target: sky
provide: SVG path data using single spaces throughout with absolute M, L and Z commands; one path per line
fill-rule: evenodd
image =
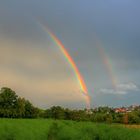
M 4 1 L 0 1 L 0 87 L 6 86 L 12 88 L 20 96 L 30 100 L 35 105 L 42 108 L 47 108 L 54 105 L 59 105 L 71 108 L 86 108 L 86 96 L 82 93 L 75 73 L 71 66 L 58 46 L 51 38 L 48 33 L 44 28 L 48 27 L 62 43 L 73 59 L 79 70 L 86 84 L 91 103 L 91 107 L 102 106 L 126 106 L 134 104 L 140 104 L 140 62 L 140 20 L 139 15 L 140 11 L 139 7 L 140 3 L 139 1 L 125 0 L 116 0 L 118 1 L 109 0 L 105 1 L 101 0 L 69 0 L 71 1 L 61 0 L 58 1 L 54 0 L 16 0 L 10 1 L 6 0 Z

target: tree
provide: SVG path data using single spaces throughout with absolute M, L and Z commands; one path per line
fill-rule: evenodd
M 15 117 L 16 115 L 16 106 L 18 97 L 14 91 L 9 88 L 5 87 L 3 87 L 2 89 L 1 87 L 0 94 L 0 116 L 3 117 Z
M 105 122 L 106 119 L 105 114 L 101 113 L 96 113 L 94 117 L 93 121 L 98 122 Z
M 63 108 L 59 106 L 55 106 L 51 107 L 51 108 L 46 110 L 45 112 L 45 116 L 48 118 L 61 119 L 65 119 L 65 112 Z
M 34 107 L 28 100 L 25 100 L 25 116 L 23 117 L 28 118 L 35 118 L 39 116 L 39 112 L 40 112 L 38 108 Z
M 38 108 L 34 107 L 28 100 L 26 100 L 23 98 L 18 97 L 14 91 L 9 88 L 5 87 L 3 87 L 0 91 L 0 117 L 17 118 L 33 118 L 38 117 L 39 113 L 40 112 Z
M 25 104 L 26 100 L 24 98 L 20 98 L 20 96 L 17 100 L 17 106 L 16 104 L 17 112 L 17 117 L 20 118 L 25 117 Z
M 134 112 L 132 112 L 128 114 L 128 123 L 132 124 L 135 123 L 137 124 L 140 123 L 140 119 L 138 115 Z
M 0 91 L 0 107 L 5 108 L 3 109 L 7 109 L 14 108 L 16 105 L 17 99 L 18 97 L 14 91 L 9 88 L 5 87 L 3 87 Z

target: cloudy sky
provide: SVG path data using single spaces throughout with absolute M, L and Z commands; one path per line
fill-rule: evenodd
M 6 0 L 0 2 L 0 87 L 6 86 L 11 88 L 16 91 L 18 95 L 30 100 L 36 105 L 40 107 L 49 107 L 53 105 L 62 105 L 65 107 L 79 108 L 80 107 L 86 107 L 85 96 L 81 93 L 79 83 L 78 83 L 74 72 L 70 65 L 58 47 L 49 36 L 47 32 L 42 27 L 40 23 L 47 26 L 62 42 L 74 60 L 86 83 L 91 100 L 91 106 L 98 106 L 102 105 L 117 106 L 136 104 L 140 104 L 140 52 L 140 20 L 139 15 L 140 11 L 139 7 L 140 3 L 139 1 L 125 0 L 116 0 L 118 1 L 109 0 L 105 1 L 101 0 L 58 0 L 14 0 L 10 1 Z

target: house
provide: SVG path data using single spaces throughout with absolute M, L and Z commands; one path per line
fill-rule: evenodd
M 115 108 L 115 113 L 126 113 L 127 111 L 127 109 L 123 107 L 121 108 Z

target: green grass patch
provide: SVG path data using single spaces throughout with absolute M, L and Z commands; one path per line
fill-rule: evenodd
M 88 122 L 84 122 L 64 121 L 55 120 L 39 119 L 0 119 L 0 140 L 139 140 L 140 138 L 140 128 L 128 128 L 123 125 L 111 124 L 103 124 Z

